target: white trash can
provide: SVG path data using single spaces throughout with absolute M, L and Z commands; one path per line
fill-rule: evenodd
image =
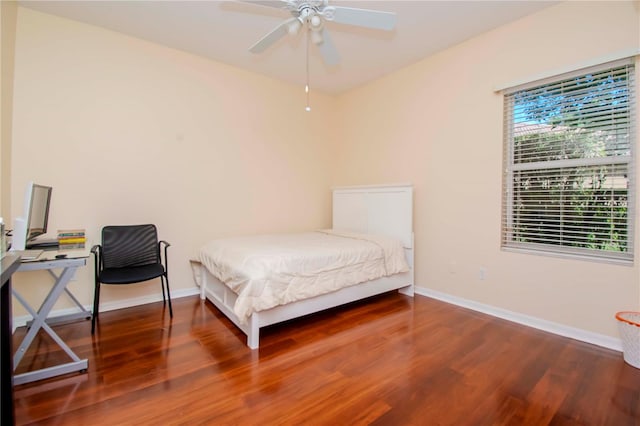
M 640 312 L 633 312 L 625 311 L 616 313 L 616 318 L 618 321 L 618 326 L 622 340 L 623 354 L 624 361 L 633 366 L 640 369 Z

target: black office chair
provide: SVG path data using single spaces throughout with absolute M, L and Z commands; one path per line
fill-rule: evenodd
M 91 250 L 95 259 L 95 290 L 91 333 L 94 334 L 96 321 L 99 311 L 100 284 L 118 285 L 136 283 L 160 277 L 164 304 L 168 298 L 170 317 L 173 317 L 169 287 L 168 275 L 167 248 L 171 245 L 167 242 L 162 240 L 158 242 L 156 226 L 152 224 L 145 225 L 107 226 L 102 229 L 102 244 L 93 246 Z M 164 245 L 164 265 L 162 262 L 161 249 Z M 166 299 L 165 296 L 165 284 L 166 286 Z

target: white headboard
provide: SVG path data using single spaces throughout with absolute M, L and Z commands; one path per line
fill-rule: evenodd
M 387 185 L 338 187 L 333 189 L 333 228 L 337 230 L 346 230 L 356 232 L 385 235 L 398 238 L 402 241 L 405 248 L 411 249 L 413 242 L 413 187 L 410 183 L 400 185 Z

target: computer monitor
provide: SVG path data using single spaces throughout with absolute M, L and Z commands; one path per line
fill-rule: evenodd
M 12 250 L 24 250 L 30 241 L 41 235 L 46 234 L 48 225 L 49 211 L 52 191 L 52 187 L 28 182 L 25 192 L 23 216 L 16 218 L 12 238 Z

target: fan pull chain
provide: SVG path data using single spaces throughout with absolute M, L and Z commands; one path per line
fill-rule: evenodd
M 309 33 L 311 29 L 307 27 L 306 38 L 306 83 L 305 87 L 306 99 L 306 105 L 305 110 L 310 113 L 311 109 L 309 99 L 309 90 L 310 92 L 309 83 Z

